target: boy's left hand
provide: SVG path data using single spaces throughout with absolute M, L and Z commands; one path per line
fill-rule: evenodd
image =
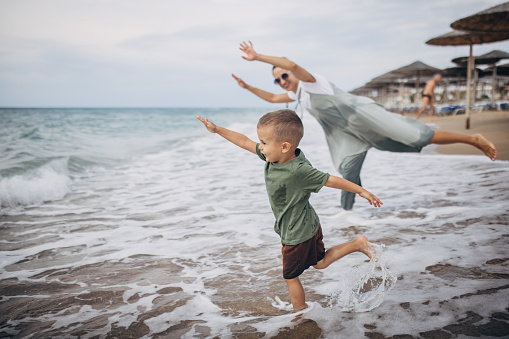
M 217 133 L 217 126 L 206 118 L 202 118 L 201 116 L 197 116 L 197 119 L 201 121 L 205 126 L 209 132 L 213 133 Z
M 376 196 L 369 192 L 365 190 L 363 192 L 359 193 L 359 195 L 369 201 L 370 205 L 374 206 L 375 207 L 381 207 L 383 204 Z

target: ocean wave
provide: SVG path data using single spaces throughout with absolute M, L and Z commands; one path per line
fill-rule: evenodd
M 64 198 L 73 189 L 73 185 L 85 178 L 99 176 L 106 171 L 117 171 L 121 175 L 135 171 L 143 171 L 147 165 L 152 170 L 151 163 L 145 163 L 146 157 L 166 163 L 166 150 L 176 150 L 179 160 L 197 151 L 188 145 L 194 140 L 205 138 L 208 140 L 212 137 L 195 117 L 199 114 L 209 117 L 215 122 L 223 126 L 229 126 L 235 121 L 232 127 L 242 132 L 250 133 L 255 139 L 257 110 L 221 109 L 45 109 L 0 109 L 0 117 L 5 123 L 0 126 L 0 214 L 17 213 L 20 209 Z M 171 159 L 166 168 L 172 169 L 177 160 Z
M 69 157 L 53 160 L 39 167 L 28 170 L 21 174 L 5 177 L 0 176 L 0 215 L 6 213 L 11 209 L 18 208 L 24 206 L 38 205 L 48 201 L 60 199 L 64 197 L 71 189 L 72 179 L 69 172 Z
M 35 140 L 38 139 L 42 139 L 42 138 L 39 134 L 38 136 L 39 128 L 37 127 L 33 128 L 30 131 L 22 133 L 19 137 L 19 139 L 31 139 Z

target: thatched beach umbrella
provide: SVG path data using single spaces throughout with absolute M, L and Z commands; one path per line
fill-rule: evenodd
M 509 53 L 502 51 L 498 50 L 494 50 L 492 51 L 484 54 L 480 56 L 475 57 L 476 63 L 477 64 L 491 64 L 489 65 L 495 64 L 501 60 L 505 59 L 509 59 Z
M 494 50 L 490 52 L 479 56 L 474 57 L 474 63 L 477 65 L 491 65 L 496 63 L 504 59 L 509 59 L 509 53 L 502 51 L 498 50 Z M 468 61 L 468 56 L 463 57 L 459 57 L 451 60 L 453 62 L 460 66 L 466 65 Z
M 467 69 L 468 69 L 467 76 L 467 93 L 466 116 L 466 129 L 470 129 L 470 107 L 471 99 L 470 101 L 471 91 L 471 71 L 473 67 L 473 59 L 472 55 L 473 45 L 494 42 L 509 39 L 509 32 L 497 33 L 469 33 L 457 31 L 453 31 L 431 39 L 426 42 L 426 44 L 444 46 L 450 46 L 469 45 L 469 55 Z
M 484 70 L 483 72 L 488 75 L 493 74 L 491 73 L 496 72 L 497 76 L 505 76 L 505 77 L 509 76 L 509 62 L 508 64 L 498 65 L 494 70 L 495 67 L 491 66 Z
M 442 75 L 444 79 L 444 81 L 447 83 L 446 88 L 449 82 L 449 79 L 455 79 L 456 83 L 456 99 L 459 105 L 460 99 L 460 89 L 462 81 L 462 79 L 466 79 L 467 77 L 467 68 L 466 64 L 463 66 L 459 66 L 446 68 L 442 70 Z
M 460 68 L 464 68 L 465 72 L 465 77 L 467 77 L 467 69 L 468 61 L 469 57 L 467 56 L 465 57 L 460 57 L 450 60 L 454 63 Z M 477 68 L 473 68 L 473 93 L 472 95 L 473 99 L 473 103 L 471 104 L 475 104 L 476 91 L 478 79 L 479 73 L 480 75 L 481 70 Z M 474 64 L 476 63 L 476 59 L 474 56 L 473 59 Z
M 349 92 L 349 93 L 368 97 L 372 97 L 372 95 L 371 95 L 373 91 L 377 91 L 378 92 L 380 88 L 379 86 L 374 86 L 367 84 L 366 85 L 359 87 Z
M 424 76 L 428 75 L 428 76 L 436 74 L 441 72 L 441 69 L 436 68 L 428 65 L 420 61 L 417 61 L 410 64 L 394 70 L 389 73 L 401 74 L 408 76 Z
M 381 83 L 379 84 L 392 83 L 396 82 L 400 79 L 406 77 L 402 74 L 394 72 L 391 71 L 381 75 L 374 78 L 369 82 L 374 83 Z
M 431 76 L 437 73 L 439 73 L 442 71 L 440 69 L 430 66 L 420 61 L 417 61 L 410 64 L 394 70 L 391 73 L 403 74 L 409 77 L 414 76 L 417 78 L 415 84 L 416 92 L 415 99 L 415 103 L 417 103 L 417 99 L 419 96 L 419 89 L 421 80 L 421 76 Z
M 365 85 L 372 86 L 377 86 L 389 94 L 394 93 L 390 90 L 392 85 L 398 85 L 398 91 L 400 94 L 403 93 L 403 88 L 405 83 L 407 83 L 410 77 L 402 73 L 398 73 L 394 71 L 390 71 L 374 78 Z
M 470 32 L 509 32 L 509 2 L 507 2 L 469 16 L 456 21 L 451 24 L 451 28 L 458 30 Z
M 458 66 L 446 68 L 442 70 L 442 75 L 445 77 L 455 77 L 466 78 L 467 76 L 467 66 L 465 65 L 463 66 Z
M 496 63 L 504 59 L 509 59 L 509 54 L 503 51 L 497 50 L 492 51 L 484 54 L 480 56 L 474 57 L 474 65 L 491 65 L 493 70 L 491 73 L 492 77 L 492 86 L 491 103 L 493 107 L 495 103 L 496 83 L 497 72 Z M 460 57 L 452 60 L 452 62 L 456 63 L 457 65 L 466 66 L 468 61 L 468 57 Z
M 497 88 L 497 68 L 496 63 L 500 61 L 500 60 L 509 59 L 509 53 L 499 50 L 495 50 L 477 57 L 475 57 L 475 64 L 484 64 L 491 65 L 492 69 L 493 69 L 491 82 L 492 84 L 491 105 L 494 106 L 495 104 L 495 96 Z
M 377 91 L 377 98 L 376 100 L 380 103 L 385 105 L 388 97 L 388 92 L 389 92 L 387 88 L 389 86 L 389 82 L 387 81 L 375 81 L 371 80 L 364 85 L 364 87 L 372 89 Z

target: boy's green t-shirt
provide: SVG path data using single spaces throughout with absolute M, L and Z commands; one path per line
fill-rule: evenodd
M 281 242 L 286 245 L 295 245 L 303 242 L 313 237 L 317 231 L 320 225 L 319 218 L 309 201 L 311 193 L 316 193 L 324 186 L 330 175 L 313 168 L 311 164 L 305 157 L 301 149 L 297 149 L 295 158 L 288 162 L 282 164 L 266 162 L 264 171 L 266 187 L 272 210 L 276 219 L 274 227 L 275 232 L 281 237 Z M 257 154 L 262 160 L 266 161 L 265 156 L 259 151 L 259 144 L 257 144 L 256 149 Z

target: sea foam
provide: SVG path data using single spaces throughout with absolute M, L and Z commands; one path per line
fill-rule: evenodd
M 194 115 L 201 114 L 256 139 L 256 120 L 265 110 L 238 115 L 236 111 L 207 110 L 179 112 L 173 110 L 66 112 L 39 114 L 39 124 L 46 125 L 35 133 L 44 139 L 23 138 L 32 142 L 43 142 L 52 123 L 64 119 L 83 128 L 79 139 L 65 138 L 70 144 L 52 143 L 50 149 L 60 157 L 37 169 L 2 177 L 2 195 L 7 213 L 0 216 L 0 287 L 4 293 L 2 308 L 5 319 L 0 332 L 17 337 L 79 337 L 86 338 L 128 335 L 137 329 L 146 337 L 271 337 L 299 324 L 277 316 L 288 311 L 289 301 L 287 287 L 282 276 L 281 241 L 273 229 L 274 221 L 263 180 L 263 161 L 207 131 Z M 373 244 L 386 244 L 378 263 L 366 261 L 364 253 L 350 254 L 323 270 L 308 269 L 300 276 L 308 299 L 315 307 L 303 316 L 320 329 L 323 338 L 389 337 L 405 334 L 418 337 L 421 333 L 454 325 L 473 312 L 484 318 L 475 325 L 488 323 L 495 312 L 507 313 L 507 235 L 509 190 L 509 163 L 493 162 L 483 156 L 461 156 L 433 154 L 400 154 L 369 150 L 362 172 L 362 185 L 385 202 L 382 208 L 374 208 L 358 196 L 353 211 L 340 210 L 340 191 L 325 187 L 310 199 L 320 218 L 326 249 L 363 235 Z M 314 119 L 304 116 L 305 135 L 300 147 L 315 168 L 335 174 L 322 130 Z M 90 159 L 98 151 L 93 165 L 80 161 L 77 170 L 64 150 L 81 159 Z M 16 189 L 32 189 L 26 201 Z M 60 189 L 51 199 L 43 197 L 55 187 Z M 395 276 L 399 279 L 391 288 L 385 284 Z M 267 297 L 281 299 L 275 307 Z M 171 131 L 182 125 L 191 130 Z M 172 120 L 184 120 L 185 124 L 173 124 Z M 176 142 L 173 135 L 187 136 Z M 27 203 L 30 208 L 10 206 Z M 101 160 L 112 156 L 116 161 L 109 162 Z
M 63 158 L 54 160 L 40 167 L 28 171 L 23 174 L 10 177 L 0 177 L 0 214 L 2 214 L 2 209 L 9 208 L 15 208 L 19 206 L 24 206 L 37 205 L 46 201 L 50 201 L 60 199 L 66 195 L 70 190 L 72 181 L 69 175 L 68 166 L 68 158 Z

